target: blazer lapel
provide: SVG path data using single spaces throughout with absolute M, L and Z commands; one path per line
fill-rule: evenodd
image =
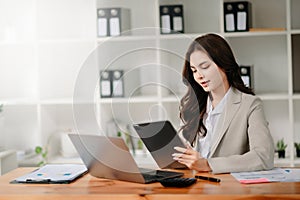
M 241 92 L 237 91 L 236 89 L 232 88 L 232 90 L 231 94 L 229 94 L 226 104 L 218 121 L 215 128 L 215 133 L 212 139 L 212 142 L 209 157 L 211 157 L 214 153 L 221 140 L 229 126 L 232 120 L 240 105 L 241 99 Z

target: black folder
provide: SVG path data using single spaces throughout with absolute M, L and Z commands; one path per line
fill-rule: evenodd
M 237 19 L 236 26 L 236 30 L 239 31 L 249 31 L 249 29 L 252 25 L 251 14 L 251 3 L 246 1 L 236 2 L 236 13 L 237 11 L 236 18 Z
M 100 94 L 101 98 L 113 97 L 112 96 L 112 83 L 111 85 L 112 74 L 111 70 L 103 70 L 105 71 L 100 71 Z
M 112 89 L 112 96 L 115 97 L 124 97 L 124 89 L 123 74 L 123 70 L 113 70 L 111 73 Z
M 161 34 L 167 34 L 180 33 L 184 33 L 184 20 L 183 9 L 183 5 L 179 4 L 177 5 L 161 5 L 160 8 L 160 18 Z
M 227 32 L 236 32 L 249 31 L 250 27 L 252 27 L 252 24 L 251 3 L 247 1 L 239 1 L 237 2 L 224 2 L 224 31 Z
M 97 26 L 98 30 L 97 33 L 98 37 L 102 37 L 109 36 L 109 12 L 110 10 L 105 8 L 101 8 L 97 10 Z
M 101 8 L 97 9 L 98 31 L 98 37 L 113 36 L 118 36 L 124 34 L 129 34 L 128 30 L 130 30 L 131 23 L 130 16 L 130 10 L 125 8 L 121 8 L 120 7 L 116 8 Z M 123 32 L 126 31 L 126 33 Z
M 224 26 L 225 32 L 232 32 L 236 31 L 236 10 L 235 3 L 233 2 L 225 2 L 224 5 Z
M 241 76 L 243 81 L 246 86 L 252 88 L 254 87 L 253 74 L 253 66 L 240 66 L 240 70 Z

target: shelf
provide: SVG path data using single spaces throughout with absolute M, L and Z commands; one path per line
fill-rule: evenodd
M 56 44 L 73 43 L 94 43 L 94 39 L 93 38 L 89 39 L 83 38 L 78 38 L 70 39 L 67 38 L 63 39 L 46 39 L 38 40 L 37 43 L 40 44 L 52 44 L 50 45 Z
M 291 30 L 291 34 L 300 34 L 300 29 L 296 29 L 298 30 Z
M 41 100 L 40 103 L 42 105 L 66 105 L 83 104 L 96 104 L 96 102 L 92 101 L 80 100 L 76 100 L 76 101 L 72 98 L 64 98 L 60 99 L 53 99 Z
M 300 94 L 294 94 L 293 97 L 294 100 L 300 100 Z
M 289 95 L 287 94 L 275 93 L 271 93 L 269 94 L 257 94 L 257 96 L 263 100 L 287 100 L 289 99 Z
M 121 42 L 123 41 L 125 42 L 134 41 L 132 42 L 137 41 L 144 41 L 142 42 L 147 41 L 156 40 L 157 37 L 152 35 L 148 35 L 138 36 L 128 35 L 130 36 L 123 36 L 107 37 L 102 37 L 104 38 L 98 37 L 97 40 L 98 43 L 109 42 L 107 41 L 112 42 Z
M 270 29 L 260 29 L 260 31 L 239 32 L 230 32 L 218 33 L 226 37 L 247 37 L 266 36 L 273 36 L 280 35 L 285 36 L 287 33 L 287 31 L 285 30 L 274 29 L 274 31 L 270 31 Z M 206 33 L 205 32 L 203 33 L 189 33 L 175 34 L 171 34 L 161 35 L 160 34 L 159 39 L 163 40 L 174 39 L 194 39 Z M 298 29 L 293 32 L 298 33 Z
M 99 103 L 106 103 L 104 104 L 111 103 L 151 103 L 156 102 L 159 100 L 161 100 L 163 102 L 180 102 L 180 98 L 177 97 L 173 95 L 168 95 L 170 96 L 164 96 L 160 97 L 156 96 L 142 96 L 138 97 L 124 98 L 103 98 L 99 100 Z
M 73 104 L 73 99 L 70 99 L 67 98 L 63 99 L 56 99 L 42 100 L 39 102 L 43 105 L 57 105 L 55 104 L 60 105 L 67 104 L 65 105 Z
M 0 46 L 5 46 L 12 45 L 14 46 L 23 45 L 21 46 L 26 45 L 34 45 L 34 42 L 36 41 L 0 41 Z
M 161 40 L 176 40 L 187 39 L 191 40 L 196 38 L 201 35 L 206 34 L 204 33 L 200 34 L 202 33 L 193 34 L 189 33 L 182 33 L 180 34 L 168 34 L 160 35 L 159 38 Z
M 285 36 L 287 32 L 283 30 L 279 31 L 263 31 L 265 29 L 262 29 L 262 31 L 253 31 L 251 32 L 252 31 L 246 32 L 235 32 L 229 33 L 227 32 L 223 34 L 226 37 L 248 37 L 265 36 L 269 36 L 280 35 Z
M 81 101 L 83 102 L 78 101 L 74 102 L 75 101 L 71 98 L 57 99 L 37 100 L 33 99 L 29 99 L 23 98 L 25 99 L 0 99 L 0 104 L 4 104 L 6 107 L 6 105 L 13 106 L 33 105 L 39 105 L 37 104 L 46 105 L 72 105 L 76 103 L 77 104 L 95 104 L 95 102 L 87 101 Z
M 176 103 L 180 103 L 181 97 L 179 98 L 173 95 L 169 95 L 171 96 L 165 96 L 162 98 L 162 102 L 168 102 L 173 103 L 171 102 Z M 179 95 L 182 96 L 184 95 Z
M 19 105 L 34 105 L 38 104 L 38 100 L 34 99 L 26 98 L 13 98 L 11 99 L 0 99 L 0 104 L 4 104 L 5 106 L 8 105 L 18 106 Z
M 99 99 L 99 103 L 107 104 L 114 103 L 150 103 L 157 102 L 158 98 L 157 96 L 151 96 L 145 95 L 143 96 L 139 96 L 127 98 L 121 98 L 117 97 L 113 98 L 103 98 Z

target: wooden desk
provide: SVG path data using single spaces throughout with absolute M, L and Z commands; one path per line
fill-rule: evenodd
M 253 184 L 246 185 L 238 183 L 230 174 L 214 175 L 222 180 L 221 183 L 216 183 L 200 180 L 195 184 L 187 188 L 164 188 L 160 183 L 144 184 L 139 184 L 120 181 L 94 178 L 88 174 L 70 184 L 10 184 L 9 182 L 20 176 L 33 170 L 33 168 L 19 168 L 0 177 L 0 200 L 15 199 L 29 200 L 42 199 L 48 200 L 69 199 L 75 200 L 76 199 L 120 199 L 124 200 L 128 199 L 132 200 L 137 199 L 149 199 L 153 200 L 157 199 L 172 200 L 178 199 L 182 200 L 189 199 L 203 199 L 207 200 L 224 199 L 228 200 L 247 199 L 251 200 L 272 199 L 300 199 L 300 183 L 275 183 Z M 191 171 L 185 170 L 186 177 L 191 177 Z M 200 174 L 208 176 L 210 174 Z

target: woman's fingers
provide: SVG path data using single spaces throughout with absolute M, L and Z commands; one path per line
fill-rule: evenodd
M 182 153 L 184 153 L 188 150 L 186 148 L 178 147 L 174 147 L 175 150 L 181 152 Z
M 172 154 L 172 155 L 175 160 L 180 160 L 178 159 L 184 160 L 182 159 L 186 160 L 189 159 L 187 160 L 191 160 L 195 159 L 195 157 L 197 153 L 198 152 L 196 152 L 192 149 L 187 149 L 180 147 L 175 147 L 174 149 L 178 151 L 180 153 L 176 153 Z
M 188 149 L 193 149 L 191 145 L 187 140 L 185 143 L 185 145 L 187 148 Z
M 172 154 L 174 160 L 178 161 L 178 162 L 187 166 L 188 168 L 193 169 L 200 171 L 211 171 L 211 169 L 208 164 L 207 160 L 202 157 L 200 153 L 192 149 L 191 147 L 187 146 L 187 148 L 178 147 L 174 147 L 175 150 L 179 152 L 177 152 Z
M 182 153 L 187 154 L 193 154 L 194 150 L 188 147 L 189 148 L 175 147 L 174 148 L 175 150 Z

